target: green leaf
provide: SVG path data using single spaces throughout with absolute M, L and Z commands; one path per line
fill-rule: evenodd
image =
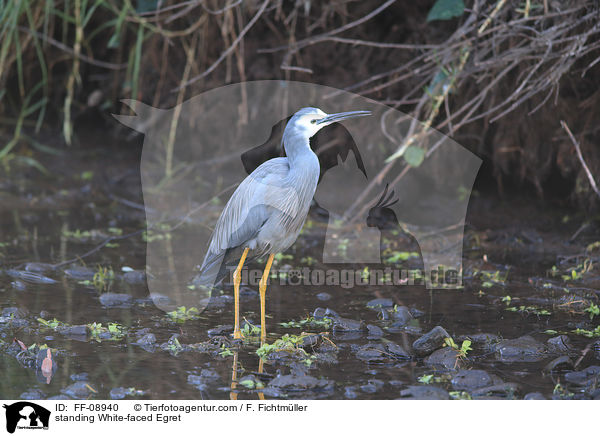
M 435 20 L 448 20 L 452 18 L 461 16 L 463 14 L 465 6 L 463 0 L 437 0 L 427 16 L 427 22 Z
M 420 166 L 424 159 L 425 155 L 425 150 L 417 146 L 409 146 L 406 150 L 403 156 L 405 161 L 411 166 L 416 167 Z
M 249 379 L 245 379 L 247 380 L 240 381 L 240 385 L 241 385 L 248 389 L 253 389 L 255 388 L 255 384 L 253 380 Z

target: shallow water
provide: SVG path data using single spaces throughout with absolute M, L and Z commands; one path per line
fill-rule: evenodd
M 145 227 L 144 212 L 134 204 L 142 204 L 135 156 L 125 152 L 113 155 L 84 153 L 69 158 L 70 175 L 48 179 L 35 173 L 5 177 L 1 184 L 0 311 L 13 306 L 25 310 L 22 322 L 4 316 L 0 328 L 1 347 L 0 366 L 4 375 L 0 380 L 1 398 L 46 398 L 59 395 L 79 380 L 89 387 L 71 397 L 109 399 L 113 388 L 134 388 L 143 399 L 226 399 L 231 397 L 232 365 L 237 358 L 237 379 L 253 374 L 267 386 L 278 374 L 296 374 L 331 381 L 325 388 L 266 389 L 264 397 L 390 399 L 406 396 L 408 386 L 425 385 L 419 377 L 432 374 L 437 377 L 429 385 L 456 392 L 450 382 L 458 367 L 436 372 L 411 351 L 411 343 L 436 326 L 442 326 L 460 347 L 463 338 L 485 333 L 508 339 L 529 335 L 542 344 L 561 333 L 568 334 L 572 349 L 561 354 L 569 355 L 577 370 L 600 363 L 592 345 L 595 340 L 572 332 L 577 328 L 593 330 L 599 321 L 584 310 L 598 299 L 600 281 L 594 269 L 568 281 L 561 277 L 576 263 L 560 262 L 563 257 L 579 254 L 594 261 L 594 254 L 584 250 L 599 234 L 594 224 L 569 241 L 584 219 L 573 215 L 565 224 L 566 210 L 544 208 L 528 198 L 504 201 L 483 192 L 471 199 L 464 249 L 464 288 L 457 290 L 428 290 L 421 286 L 362 286 L 347 290 L 337 286 L 282 286 L 274 282 L 267 290 L 267 321 L 268 343 L 287 333 L 298 334 L 303 330 L 325 333 L 331 361 L 317 358 L 312 364 L 268 360 L 260 372 L 256 341 L 246 341 L 239 347 L 222 339 L 230 353 L 188 351 L 170 352 L 159 347 L 176 333 L 182 346 L 209 341 L 208 330 L 233 322 L 233 299 L 222 297 L 194 320 L 176 324 L 150 302 L 146 284 L 113 280 L 101 289 L 64 275 L 63 269 L 78 265 L 97 270 L 97 266 L 110 267 L 118 274 L 123 266 L 143 271 L 146 245 L 140 234 L 114 242 L 82 260 L 42 274 L 57 283 L 32 283 L 31 278 L 10 276 L 8 270 L 23 270 L 27 261 L 57 264 L 88 252 L 110 235 L 127 234 Z M 456 365 L 466 369 L 483 369 L 494 379 L 492 384 L 517 383 L 513 388 L 478 397 L 499 396 L 518 399 L 534 391 L 547 397 L 595 396 L 593 387 L 566 384 L 564 376 L 570 369 L 549 373 L 543 368 L 562 353 L 539 352 L 535 362 L 500 357 L 491 344 L 473 343 L 472 348 Z M 383 339 L 367 339 L 367 332 L 343 333 L 327 328 L 287 328 L 280 324 L 307 318 L 319 307 L 331 309 L 342 317 L 383 328 Z M 72 325 L 115 322 L 125 327 L 125 336 L 118 340 L 95 340 L 89 336 L 72 338 L 40 325 L 39 317 Z M 26 345 L 45 344 L 56 350 L 54 360 L 58 370 L 47 380 L 14 356 L 20 351 L 12 339 L 18 339 Z M 317 258 L 323 233 L 322 218 L 314 211 L 312 225 L 279 263 L 301 268 L 303 257 Z M 381 310 L 367 309 L 367 303 L 376 298 L 390 298 L 395 305 L 408 307 L 416 316 L 406 327 L 390 330 L 391 322 L 381 319 Z M 393 342 L 412 355 L 412 359 L 388 358 L 370 364 L 356 357 L 361 346 Z M 242 317 L 259 323 L 258 293 L 250 291 L 241 300 Z M 123 308 L 106 308 L 99 298 L 105 292 L 130 294 L 133 298 Z M 389 232 L 384 235 L 387 241 L 397 241 L 396 251 L 414 251 L 409 241 Z M 154 333 L 157 345 L 146 349 L 134 344 L 141 334 Z M 507 273 L 506 281 L 484 279 L 482 271 Z M 257 391 L 237 386 L 238 398 L 257 398 Z M 208 369 L 216 372 L 197 385 L 192 376 Z M 46 164 L 59 175 L 64 161 L 51 161 Z M 75 230 L 99 230 L 100 234 L 72 236 Z M 402 266 L 418 269 L 420 261 L 411 259 Z M 555 264 L 561 272 L 556 278 L 547 274 Z M 332 297 L 324 302 L 316 295 L 325 292 Z M 93 171 L 93 177 L 81 176 L 84 171 Z M 231 286 L 223 294 L 232 295 Z

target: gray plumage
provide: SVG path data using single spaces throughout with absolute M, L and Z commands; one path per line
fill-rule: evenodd
M 242 181 L 227 203 L 218 220 L 213 233 L 208 250 L 198 276 L 194 279 L 193 284 L 198 285 L 211 286 L 220 281 L 226 274 L 225 266 L 233 259 L 239 259 L 241 251 L 248 246 L 250 250 L 249 257 L 256 257 L 283 252 L 295 242 L 306 219 L 318 182 L 320 171 L 320 165 L 317 157 L 310 147 L 310 138 L 323 127 L 337 121 L 351 117 L 369 115 L 366 111 L 347 112 L 329 115 L 317 108 L 307 107 L 296 112 L 286 125 L 283 136 L 283 141 L 286 157 L 274 158 L 263 163 Z

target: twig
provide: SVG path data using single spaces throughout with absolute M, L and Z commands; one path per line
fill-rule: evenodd
M 172 90 L 172 92 L 178 91 L 198 81 L 209 74 L 217 68 L 221 63 L 235 48 L 238 45 L 245 35 L 260 17 L 268 5 L 270 0 L 265 0 L 257 12 L 240 33 L 236 39 L 232 43 L 211 66 L 202 73 L 183 83 L 178 87 Z
M 595 193 L 600 197 L 600 191 L 597 186 L 593 176 L 586 163 L 582 155 L 578 141 L 574 137 L 571 131 L 566 123 L 561 119 L 561 125 L 565 131 L 566 131 L 574 146 L 581 164 L 583 167 L 588 178 L 590 184 Z

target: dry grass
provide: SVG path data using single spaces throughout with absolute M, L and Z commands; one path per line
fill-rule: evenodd
M 120 98 L 135 98 L 156 106 L 169 107 L 204 90 L 232 82 L 269 78 L 311 81 L 345 88 L 398 109 L 425 123 L 413 123 L 410 134 L 396 151 L 390 165 L 407 165 L 401 158 L 408 145 L 433 148 L 436 144 L 426 145 L 429 126 L 447 133 L 493 162 L 500 191 L 506 177 L 531 183 L 544 196 L 544 183 L 554 171 L 577 182 L 573 194 L 586 205 L 595 202 L 588 176 L 559 120 L 564 119 L 573 132 L 590 172 L 600 173 L 600 152 L 596 151 L 599 98 L 600 22 L 596 1 L 471 0 L 462 17 L 448 22 L 425 23 L 425 17 L 433 2 L 424 5 L 392 0 L 378 2 L 344 1 L 329 2 L 268 0 L 151 1 L 81 0 L 22 1 L 4 1 L 0 10 L 0 116 L 7 144 L 0 149 L 0 159 L 14 153 L 18 144 L 41 148 L 33 133 L 45 124 L 61 123 L 65 142 L 77 141 L 72 128 L 78 114 L 94 106 L 105 112 L 112 111 Z

